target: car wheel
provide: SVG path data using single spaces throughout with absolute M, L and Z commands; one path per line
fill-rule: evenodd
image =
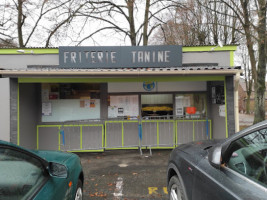
M 81 180 L 78 180 L 77 188 L 76 191 L 75 196 L 75 200 L 82 200 L 83 194 L 82 188 L 82 184 Z
M 169 199 L 172 200 L 185 200 L 184 192 L 182 188 L 182 186 L 177 176 L 172 176 L 170 180 L 168 186 Z

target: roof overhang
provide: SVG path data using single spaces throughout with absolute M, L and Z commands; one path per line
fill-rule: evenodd
M 231 76 L 244 72 L 240 68 L 226 67 L 183 67 L 181 68 L 148 68 L 128 69 L 122 68 L 124 69 L 61 69 L 57 68 L 33 69 L 30 68 L 26 69 L 20 69 L 14 70 L 4 69 L 0 70 L 0 74 L 4 77 L 122 77 L 145 76 L 188 76 L 197 75 L 195 76 L 202 75 L 220 75 Z

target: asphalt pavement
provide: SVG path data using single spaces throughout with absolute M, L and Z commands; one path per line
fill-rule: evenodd
M 166 184 L 166 174 L 168 158 L 171 150 L 152 150 L 152 156 L 148 150 L 143 150 L 143 154 L 142 156 L 138 150 L 114 150 L 110 151 L 106 151 L 102 153 L 79 153 L 83 167 L 85 178 L 83 195 L 84 193 L 84 199 L 97 200 L 103 199 L 122 200 L 167 200 L 168 198 Z

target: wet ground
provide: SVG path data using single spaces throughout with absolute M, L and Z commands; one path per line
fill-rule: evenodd
M 117 150 L 115 151 L 107 151 L 103 153 L 79 153 L 81 160 L 85 176 L 84 187 L 84 199 L 96 200 L 104 199 L 127 200 L 141 200 L 139 199 L 167 200 L 166 175 L 167 164 L 169 156 L 171 150 L 152 150 L 152 157 L 148 151 L 144 151 L 142 156 L 138 150 Z

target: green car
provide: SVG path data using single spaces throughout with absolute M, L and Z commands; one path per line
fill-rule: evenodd
M 30 199 L 39 200 L 78 200 L 82 199 L 83 193 L 82 195 L 84 177 L 80 160 L 78 156 L 74 154 L 56 151 L 39 151 L 27 150 L 11 143 L 5 142 L 0 140 L 0 200 L 26 200 Z

